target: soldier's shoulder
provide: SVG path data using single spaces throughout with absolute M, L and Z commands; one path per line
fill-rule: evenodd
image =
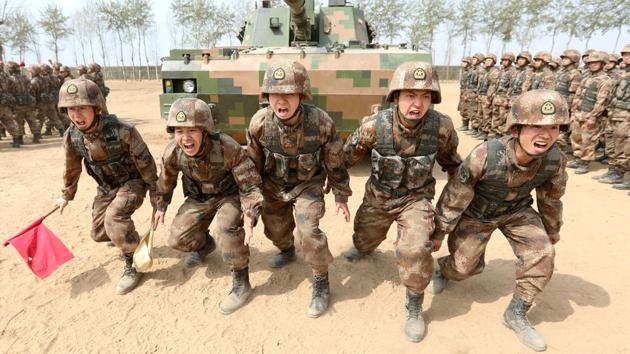
M 307 104 L 309 105 L 304 105 L 305 109 L 307 109 L 311 111 L 314 116 L 316 116 L 320 123 L 329 124 L 334 124 L 334 122 L 327 112 L 319 107 L 313 105 Z
M 444 113 L 440 112 L 436 110 L 432 110 L 439 120 L 440 124 L 440 127 L 449 128 L 454 128 L 453 122 L 450 116 Z
M 229 152 L 233 153 L 239 151 L 242 147 L 236 140 L 227 134 L 225 133 L 219 133 L 218 136 L 218 140 L 221 144 L 223 148 L 226 153 Z
M 174 139 L 170 139 L 163 151 L 162 156 L 165 161 L 168 161 L 176 157 L 177 149 L 178 151 L 179 147 Z
M 249 128 L 252 131 L 260 129 L 264 124 L 265 121 L 269 115 L 269 110 L 272 108 L 266 107 L 258 110 L 252 117 L 250 121 Z

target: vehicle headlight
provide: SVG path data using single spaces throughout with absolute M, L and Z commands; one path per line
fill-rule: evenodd
M 164 89 L 165 93 L 173 93 L 173 85 L 172 80 L 165 80 L 164 83 Z
M 187 93 L 193 93 L 195 90 L 195 84 L 194 80 L 187 80 L 183 81 L 183 90 Z

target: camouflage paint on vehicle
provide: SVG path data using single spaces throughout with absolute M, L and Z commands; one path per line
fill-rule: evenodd
M 306 28 L 298 29 L 299 19 L 292 18 L 290 7 L 262 7 L 252 13 L 241 32 L 242 46 L 204 49 L 173 49 L 162 62 L 163 92 L 160 96 L 161 117 L 166 120 L 172 102 L 182 97 L 197 97 L 212 105 L 217 128 L 244 143 L 244 131 L 251 117 L 263 103 L 259 93 L 268 61 L 281 58 L 297 60 L 307 68 L 310 77 L 313 97 L 311 103 L 327 111 L 336 123 L 337 129 L 344 138 L 358 126 L 362 118 L 371 114 L 374 105 L 387 106 L 386 97 L 390 80 L 393 72 L 399 64 L 409 61 L 431 61 L 431 54 L 400 46 L 382 46 L 372 43 L 373 35 L 362 10 L 347 4 L 342 0 L 329 0 L 329 6 L 314 11 L 313 0 L 306 0 L 304 12 L 308 21 L 306 32 L 309 38 L 299 38 Z M 186 93 L 183 86 L 185 80 L 194 80 L 195 92 Z M 303 2 L 286 0 L 287 4 Z

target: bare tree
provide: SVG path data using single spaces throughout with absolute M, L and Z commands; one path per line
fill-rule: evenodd
M 48 44 L 52 48 L 55 55 L 55 61 L 59 61 L 58 57 L 59 51 L 59 41 L 69 36 L 72 32 L 72 28 L 67 23 L 68 17 L 63 14 L 60 7 L 52 4 L 47 4 L 40 12 L 40 17 L 39 24 L 46 35 L 49 36 Z
M 20 61 L 24 61 L 27 50 L 32 49 L 32 40 L 36 33 L 35 28 L 29 19 L 29 15 L 21 11 L 17 11 L 6 19 L 6 24 L 11 30 L 6 38 L 11 48 L 17 49 Z
M 400 19 L 403 17 L 403 12 L 405 8 L 405 2 L 402 0 L 361 0 L 356 3 L 363 9 L 367 20 L 374 29 L 379 40 L 388 39 L 390 44 L 393 44 L 393 40 L 398 37 L 401 33 Z
M 500 4 L 499 17 L 500 20 L 497 27 L 497 31 L 501 37 L 502 43 L 501 53 L 505 52 L 507 44 L 513 41 L 514 33 L 517 29 L 518 25 L 523 9 L 522 2 L 504 2 Z
M 408 26 L 408 34 L 412 44 L 420 44 L 428 47 L 432 55 L 435 56 L 433 49 L 434 37 L 438 27 L 443 21 L 445 9 L 442 0 L 408 0 L 405 7 L 409 9 L 410 13 L 415 14 L 411 18 L 411 22 Z
M 602 9 L 605 9 L 609 0 L 590 0 L 588 1 L 581 1 L 579 5 L 582 15 L 578 26 L 579 32 L 579 37 L 585 41 L 585 49 L 589 48 L 589 42 L 596 31 L 604 30 L 605 26 L 604 19 L 602 15 Z
M 456 29 L 457 36 L 461 36 L 464 46 L 463 51 L 464 55 L 470 54 L 470 47 L 467 45 L 475 39 L 476 30 L 476 26 L 478 19 L 479 8 L 475 0 L 462 0 L 457 7 L 458 19 L 457 21 L 458 25 Z
M 105 24 L 107 29 L 115 33 L 119 43 L 120 55 L 119 60 L 122 70 L 123 80 L 127 80 L 124 58 L 124 41 L 126 33 L 128 29 L 128 17 L 126 13 L 126 7 L 121 3 L 116 0 L 100 0 L 97 4 L 97 11 L 104 24 Z

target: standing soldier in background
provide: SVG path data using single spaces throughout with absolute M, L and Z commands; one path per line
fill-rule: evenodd
M 66 81 L 74 79 L 74 78 L 71 73 L 70 69 L 68 66 L 62 65 L 59 71 L 59 78 L 61 82 L 61 84 L 65 83 Z
M 68 125 L 66 123 L 64 118 L 59 113 L 57 107 L 59 90 L 61 86 L 60 81 L 57 76 L 53 74 L 53 68 L 46 64 L 41 65 L 42 69 L 41 76 L 47 82 L 48 90 L 48 96 L 50 97 L 51 101 L 44 105 L 44 112 L 47 118 L 44 127 L 43 135 L 52 135 L 52 129 L 53 127 L 57 129 L 60 137 L 62 137 Z
M 82 78 L 88 80 L 94 81 L 94 79 L 88 72 L 88 67 L 85 65 L 78 65 L 77 68 L 79 78 Z
M 470 69 L 468 77 L 466 105 L 465 109 L 467 113 L 467 117 L 469 121 L 469 129 L 463 132 L 466 134 L 471 135 L 476 135 L 480 132 L 477 123 L 477 114 L 479 109 L 478 96 L 478 87 L 480 74 L 484 72 L 481 62 L 483 61 L 484 55 L 480 53 L 476 53 L 471 60 L 472 67 Z
M 41 126 L 36 117 L 35 99 L 31 93 L 30 80 L 22 73 L 19 65 L 15 62 L 7 62 L 7 68 L 9 75 L 9 85 L 8 89 L 10 94 L 14 96 L 16 103 L 13 107 L 13 111 L 19 134 L 19 143 L 24 145 L 23 137 L 25 135 L 24 124 L 26 120 L 33 135 L 33 143 L 39 143 L 40 139 Z
M 508 93 L 509 106 L 511 107 L 513 102 L 524 92 L 523 89 L 525 82 L 531 81 L 531 76 L 533 76 L 533 72 L 530 68 L 528 64 L 531 63 L 532 56 L 530 52 L 526 51 L 522 51 L 516 58 L 516 71 L 513 79 L 510 86 Z
M 566 49 L 560 57 L 561 59 L 562 68 L 558 72 L 556 78 L 556 86 L 555 90 L 561 94 L 566 99 L 570 112 L 572 118 L 574 113 L 571 109 L 575 94 L 580 85 L 582 75 L 577 67 L 580 60 L 580 52 L 574 49 Z M 565 143 L 562 147 L 565 152 L 572 153 L 570 137 L 571 132 L 570 128 L 565 132 L 561 132 L 561 140 Z
M 493 108 L 492 113 L 491 132 L 489 137 L 499 137 L 505 133 L 505 124 L 510 107 L 507 95 L 517 70 L 512 65 L 515 59 L 515 54 L 506 51 L 501 58 L 501 67 L 496 84 L 496 88 L 493 100 L 492 101 Z
M 54 106 L 53 97 L 50 93 L 50 88 L 48 80 L 42 75 L 42 66 L 38 64 L 33 64 L 29 66 L 29 72 L 31 76 L 31 91 L 36 101 L 36 107 L 37 111 L 36 115 L 38 122 L 39 120 L 40 127 L 44 127 L 47 122 L 50 121 L 49 125 L 51 125 L 54 120 L 50 111 Z M 39 140 L 41 136 L 41 128 L 37 135 Z
M 572 111 L 574 112 L 571 127 L 572 132 L 571 137 L 573 152 L 575 159 L 567 164 L 567 167 L 576 169 L 575 174 L 584 174 L 589 172 L 590 162 L 595 159 L 595 150 L 602 133 L 604 121 L 603 115 L 609 103 L 613 82 L 603 71 L 605 60 L 601 52 L 594 52 L 589 54 L 586 60 L 586 64 L 592 73 L 582 80 L 574 98 Z
M 480 133 L 472 137 L 484 140 L 487 138 L 491 130 L 492 114 L 493 109 L 492 102 L 496 89 L 496 84 L 499 74 L 499 69 L 495 66 L 497 58 L 495 54 L 489 54 L 484 57 L 484 61 L 483 65 L 484 69 L 484 74 L 480 77 L 478 93 L 479 105 L 480 109 L 478 114 L 479 120 L 479 127 Z
M 596 51 L 593 49 L 586 49 L 586 50 L 582 55 L 581 59 L 582 59 L 583 66 L 579 69 L 581 73 L 582 77 L 582 79 L 586 78 L 586 76 L 590 75 L 591 71 L 590 71 L 586 62 L 586 60 L 590 54 L 591 54 Z
M 16 103 L 15 97 L 9 92 L 9 76 L 4 71 L 4 64 L 0 59 L 0 126 L 4 126 L 5 128 L 12 137 L 12 148 L 19 148 L 20 146 L 19 132 L 16 121 L 14 119 L 10 107 L 15 105 Z
M 533 65 L 534 69 L 534 75 L 531 80 L 531 83 L 528 87 L 527 83 L 525 84 L 524 91 L 543 89 L 551 90 L 555 90 L 556 86 L 555 78 L 555 74 L 551 70 L 549 66 L 552 61 L 551 53 L 542 51 L 537 53 L 534 57 L 534 61 Z
M 104 77 L 101 70 L 101 66 L 97 63 L 93 63 L 89 65 L 88 69 L 88 73 L 93 79 L 93 80 L 97 85 L 101 91 L 105 100 L 106 100 L 108 95 L 110 91 L 108 87 L 106 87 L 104 81 Z
M 468 88 L 467 87 L 467 83 L 470 72 L 471 58 L 467 56 L 462 59 L 462 70 L 460 74 L 460 79 L 459 83 L 460 93 L 458 106 L 458 110 L 462 118 L 462 126 L 458 130 L 464 131 L 468 130 L 469 121 L 467 113 L 466 106 L 465 102 Z

